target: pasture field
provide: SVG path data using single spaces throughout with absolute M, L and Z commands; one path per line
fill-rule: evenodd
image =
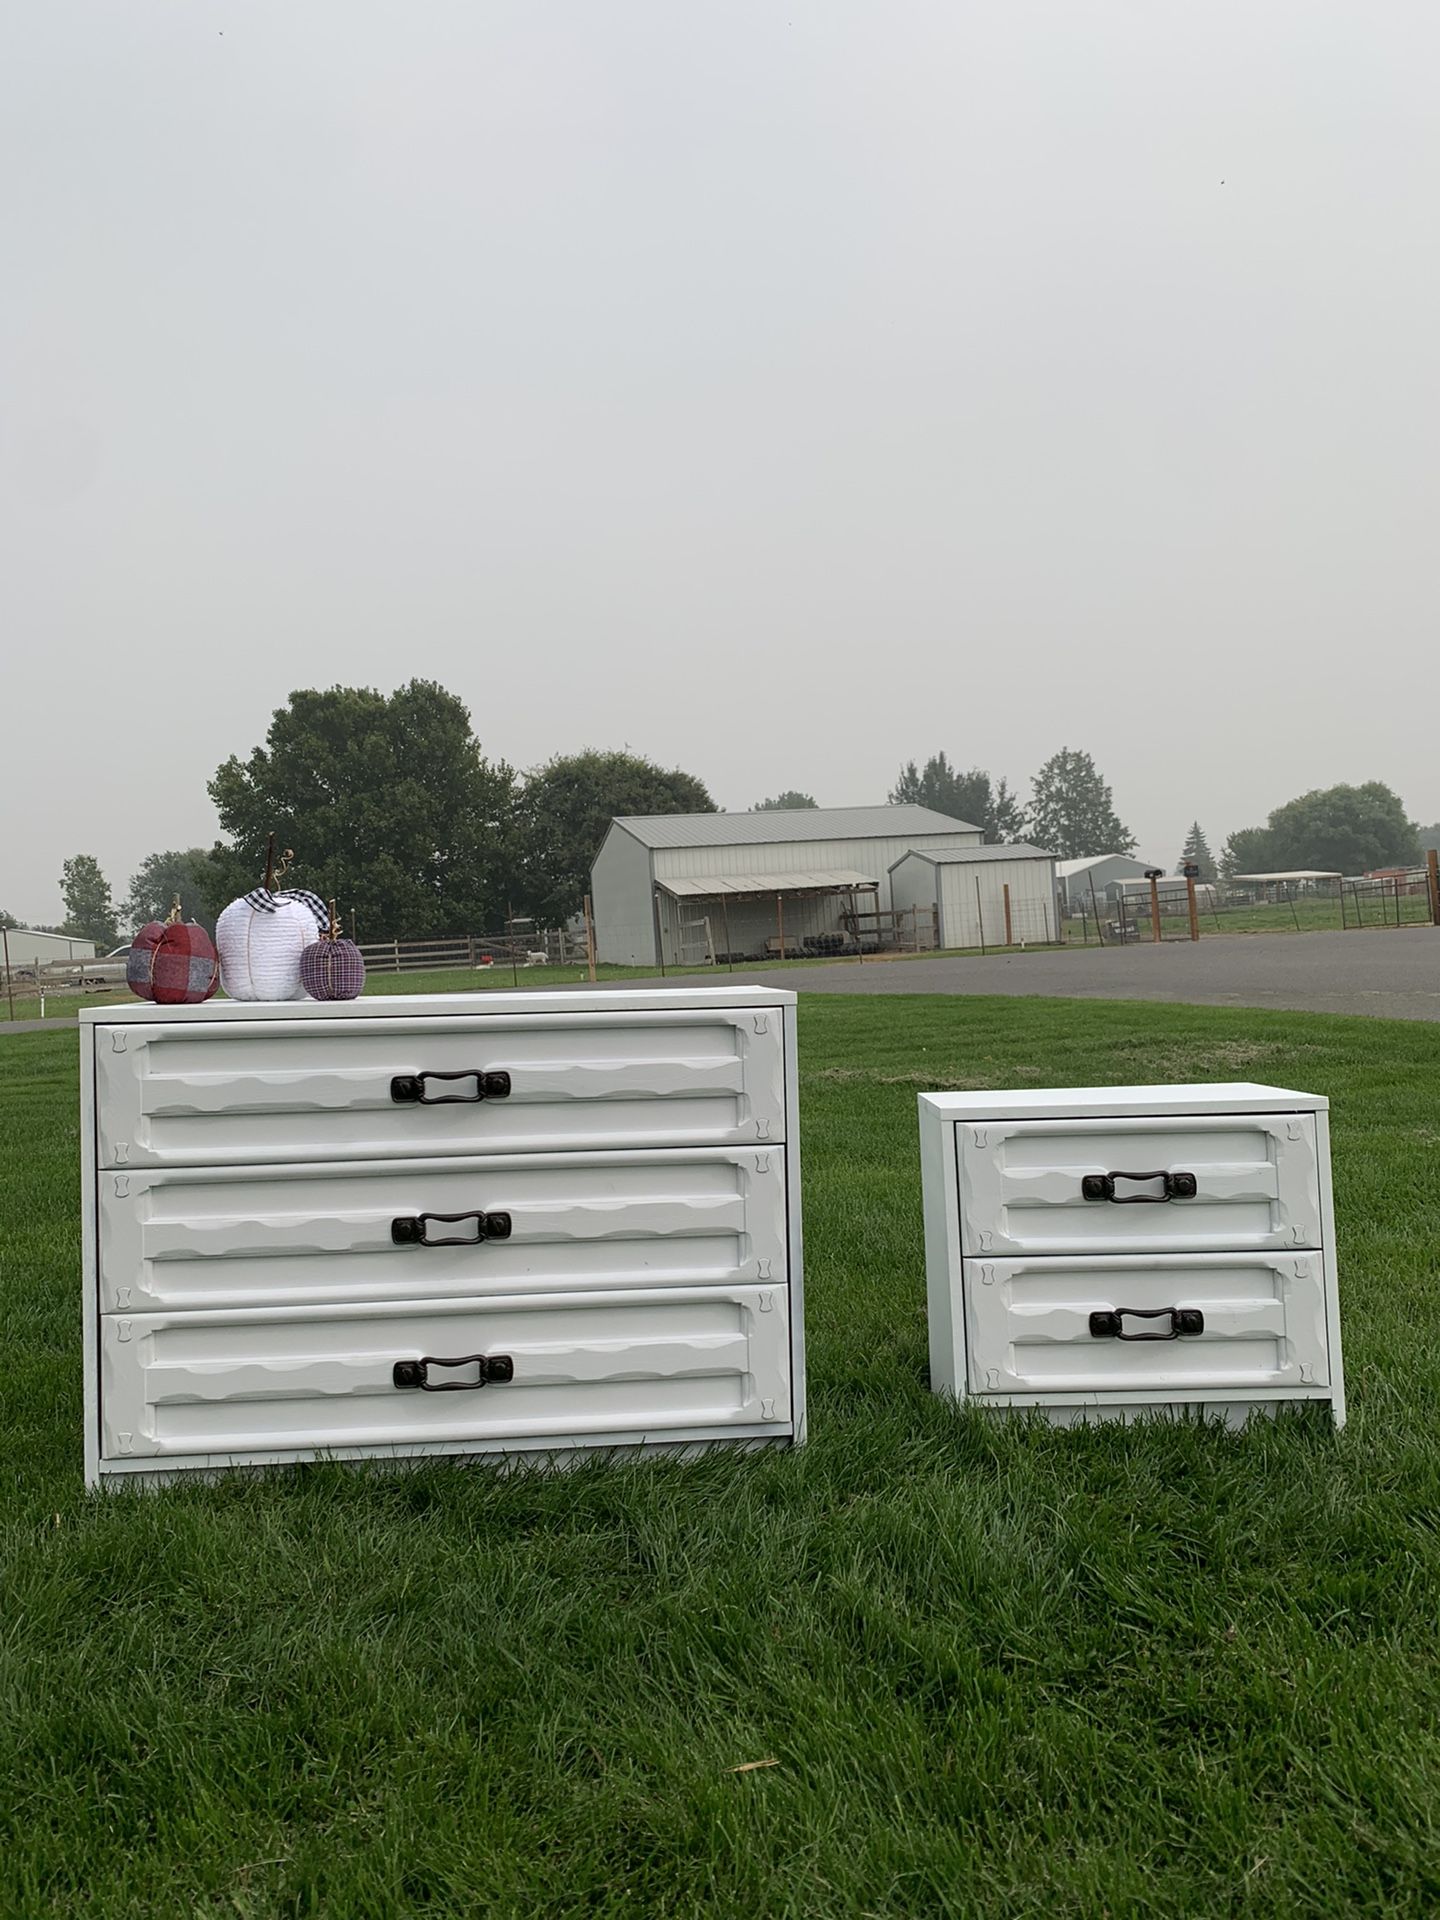
M 86 1496 L 81 1485 L 75 1031 L 0 1037 L 0 1284 L 6 1337 L 0 1451 L 0 1914 L 130 1920 L 164 1917 L 743 1916 L 748 1920 L 955 1915 L 1433 1915 L 1440 1898 L 1440 1032 L 1424 1024 L 1127 1003 L 826 995 L 801 1003 L 812 1442 L 795 1453 L 593 1464 L 558 1476 L 434 1462 L 384 1474 L 326 1466 L 151 1495 Z M 928 1393 L 914 1095 L 925 1088 L 1239 1078 L 1268 1079 L 1332 1097 L 1351 1425 L 1298 1415 L 1236 1435 L 1191 1423 L 1065 1431 L 957 1412 Z

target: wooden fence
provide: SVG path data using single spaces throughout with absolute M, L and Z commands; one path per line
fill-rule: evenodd
M 471 970 L 493 966 L 518 967 L 584 964 L 586 957 L 584 940 L 560 929 L 473 935 L 414 942 L 396 940 L 359 944 L 368 971 L 401 973 L 448 970 Z

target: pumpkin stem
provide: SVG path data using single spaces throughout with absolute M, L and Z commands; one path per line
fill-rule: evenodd
M 337 914 L 336 900 L 332 897 L 328 903 L 329 911 L 329 925 L 327 937 L 332 942 L 339 938 L 340 930 Z
M 276 836 L 272 830 L 268 836 L 264 887 L 267 892 L 273 892 L 275 880 L 275 848 Z
M 283 853 L 280 860 L 275 869 L 275 878 L 276 884 L 281 880 L 294 859 L 294 849 L 286 848 Z
M 171 908 L 167 916 L 166 925 L 174 925 L 180 923 L 182 916 L 181 900 L 180 895 L 177 891 L 173 896 Z

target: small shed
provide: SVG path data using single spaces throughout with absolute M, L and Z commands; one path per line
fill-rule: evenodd
M 1067 915 L 1091 910 L 1093 896 L 1096 906 L 1113 905 L 1118 898 L 1120 882 L 1143 879 L 1159 863 L 1143 861 L 1132 856 L 1117 853 L 1058 861 L 1056 872 L 1061 901 Z
M 1049 943 L 1057 939 L 1054 855 L 1024 843 L 951 849 L 917 849 L 905 855 L 890 868 L 891 895 L 896 909 L 933 909 L 936 944 L 944 949 Z

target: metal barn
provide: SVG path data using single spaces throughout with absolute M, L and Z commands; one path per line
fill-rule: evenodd
M 1093 886 L 1094 902 L 1100 906 L 1113 905 L 1118 897 L 1120 882 L 1142 879 L 1157 864 L 1120 853 L 1059 861 L 1056 870 L 1062 902 L 1067 913 L 1074 914 L 1091 910 Z
M 954 849 L 983 845 L 983 829 L 919 806 L 882 806 L 615 818 L 592 867 L 591 890 L 598 959 L 631 966 L 705 964 L 722 960 L 831 954 L 892 947 L 906 939 L 891 898 L 890 869 L 903 855 L 917 848 Z
M 76 960 L 89 960 L 97 957 L 94 941 L 27 928 L 12 928 L 7 931 L 4 944 L 11 969 Z
M 933 915 L 936 944 L 944 949 L 1048 943 L 1058 939 L 1054 855 L 1023 843 L 942 850 L 916 849 L 904 855 L 890 870 L 893 904 Z

